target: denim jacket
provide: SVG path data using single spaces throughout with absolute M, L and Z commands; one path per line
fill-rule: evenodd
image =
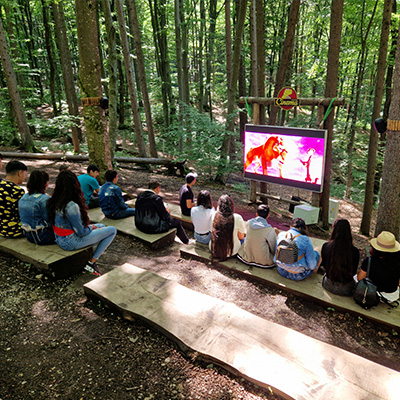
M 65 212 L 65 217 L 63 212 L 59 210 L 56 211 L 55 220 L 55 224 L 58 228 L 69 229 L 74 230 L 75 234 L 80 237 L 86 236 L 94 229 L 90 224 L 88 227 L 84 227 L 81 218 L 81 214 L 79 206 L 75 202 L 71 201 L 66 205 Z
M 125 202 L 122 196 L 122 191 L 120 187 L 111 182 L 107 182 L 101 186 L 99 193 L 99 201 L 102 212 L 106 215 L 114 215 L 120 211 L 128 208 L 128 206 Z
M 20 198 L 18 205 L 20 217 L 22 228 L 26 231 L 32 231 L 45 228 L 46 227 L 52 227 L 48 221 L 47 202 L 50 197 L 49 195 L 40 193 L 36 193 L 31 195 L 27 193 Z
M 300 235 L 294 239 L 298 249 L 298 257 L 305 255 L 295 263 L 291 264 L 284 264 L 276 259 L 276 251 L 275 254 L 274 260 L 279 268 L 288 269 L 297 273 L 300 273 L 306 270 L 314 270 L 317 266 L 317 264 L 319 259 L 316 251 L 314 251 L 313 245 L 310 238 L 308 236 L 300 234 L 298 230 L 292 227 L 289 231 L 285 232 L 280 232 L 277 238 L 276 245 L 276 249 L 282 239 L 285 239 L 286 235 L 291 233 L 293 236 Z

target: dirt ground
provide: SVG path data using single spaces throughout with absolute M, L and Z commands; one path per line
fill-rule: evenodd
M 20 262 L 11 256 L 0 254 L 0 400 L 13 399 L 150 399 L 164 400 L 181 399 L 228 400 L 278 399 L 271 389 L 263 389 L 231 374 L 210 362 L 203 361 L 195 354 L 183 354 L 174 343 L 139 320 L 128 321 L 99 304 L 89 301 L 84 295 L 82 285 L 95 277 L 84 273 L 65 280 L 55 281 L 46 277 L 29 265 Z M 119 234 L 97 263 L 103 273 L 127 262 L 149 270 L 199 292 L 225 300 L 261 317 L 349 351 L 400 372 L 400 341 L 398 332 L 357 317 L 317 305 L 281 291 L 195 261 L 180 259 L 178 243 L 154 252 L 135 239 Z M 119 173 L 119 184 L 130 193 L 135 194 L 137 189 L 145 186 L 151 175 L 158 178 L 166 201 L 175 203 L 178 190 L 183 183 L 183 178 L 165 174 L 163 170 L 151 171 L 123 165 Z M 194 188 L 196 195 L 200 189 L 209 189 L 215 202 L 222 193 L 230 193 L 234 198 L 236 209 L 246 220 L 254 216 L 254 207 L 247 205 L 248 191 L 241 177 L 232 176 L 226 187 L 209 182 L 198 181 Z M 360 206 L 341 201 L 339 216 L 348 218 L 352 224 L 355 244 L 361 249 L 363 259 L 368 239 L 357 233 L 361 217 Z M 291 217 L 286 204 L 270 201 L 272 213 L 269 219 L 272 225 L 286 230 Z M 25 161 L 29 168 L 45 168 L 50 174 L 53 185 L 60 163 L 46 161 Z M 310 195 L 306 192 L 285 189 L 281 196 L 299 195 L 306 200 Z M 330 234 L 314 226 L 309 235 L 327 238 Z M 75 173 L 84 173 L 86 164 L 69 164 Z

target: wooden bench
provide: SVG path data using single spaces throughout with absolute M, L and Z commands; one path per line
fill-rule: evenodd
M 162 247 L 173 242 L 175 238 L 176 232 L 176 228 L 171 229 L 164 233 L 151 234 L 147 234 L 142 232 L 136 228 L 134 220 L 134 216 L 129 217 L 117 220 L 109 219 L 105 217 L 100 208 L 95 208 L 88 211 L 90 221 L 97 223 L 102 223 L 108 226 L 113 226 L 120 232 L 134 237 L 140 240 L 148 245 L 153 249 L 157 249 Z M 134 204 L 134 201 L 129 201 L 128 204 Z
M 274 391 L 288 399 L 326 400 L 395 399 L 400 391 L 400 373 L 343 350 L 257 316 L 241 309 L 235 305 L 192 290 L 173 281 L 129 264 L 125 264 L 83 285 L 87 296 L 116 309 L 128 320 L 139 318 L 158 330 L 177 343 L 183 351 L 193 352 L 201 359 L 220 365 L 231 372 L 265 388 L 272 387 Z
M 82 270 L 88 260 L 92 257 L 93 251 L 92 246 L 83 249 L 72 251 L 66 251 L 61 249 L 57 244 L 42 246 L 36 245 L 30 242 L 26 238 L 11 239 L 0 237 L 0 251 L 10 254 L 24 262 L 32 264 L 41 271 L 57 279 L 63 278 L 74 275 Z
M 181 221 L 183 227 L 188 230 L 193 231 L 194 231 L 193 221 L 192 223 L 191 217 L 185 216 L 182 214 L 181 210 L 180 205 L 172 203 L 167 203 L 169 208 L 170 208 L 170 213 L 171 217 L 173 217 Z
M 214 265 L 221 268 L 235 271 L 243 275 L 246 279 L 250 277 L 260 282 L 266 283 L 285 291 L 332 308 L 338 311 L 352 313 L 389 326 L 397 329 L 400 328 L 400 308 L 393 308 L 383 303 L 369 310 L 365 310 L 354 302 L 353 297 L 339 296 L 331 293 L 325 290 L 322 286 L 322 275 L 313 273 L 303 281 L 295 281 L 284 278 L 273 268 L 268 269 L 249 266 L 243 263 L 236 258 L 232 258 L 222 262 L 218 262 L 214 261 Z M 195 244 L 190 244 L 180 249 L 182 258 L 194 259 L 211 265 L 211 255 L 208 247 L 196 242 Z M 316 238 L 311 238 L 314 245 L 321 247 L 324 241 Z

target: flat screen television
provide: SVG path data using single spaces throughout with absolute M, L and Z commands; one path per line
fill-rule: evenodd
M 262 125 L 245 125 L 244 141 L 244 177 L 258 181 L 290 186 L 322 193 L 324 175 L 326 143 L 326 130 Z

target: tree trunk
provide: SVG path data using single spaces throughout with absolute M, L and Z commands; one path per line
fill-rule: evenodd
M 201 114 L 204 110 L 204 69 L 203 65 L 204 51 L 205 26 L 206 17 L 204 0 L 200 0 L 200 32 L 198 42 L 198 52 L 199 56 L 198 69 L 198 82 L 199 86 L 198 97 L 198 109 Z
M 108 132 L 110 144 L 110 154 L 112 163 L 114 163 L 114 158 L 116 145 L 117 135 L 118 114 L 117 110 L 118 72 L 117 54 L 116 45 L 116 28 L 114 24 L 109 0 L 102 0 L 102 7 L 104 15 L 107 34 L 108 52 L 107 64 L 108 70 L 108 90 L 109 100 L 108 123 Z
M 273 97 L 277 97 L 285 82 L 284 81 L 287 69 L 291 62 L 292 56 L 294 39 L 296 27 L 298 20 L 300 0 L 292 0 L 286 34 L 285 40 L 283 46 L 282 53 L 279 65 Z M 269 122 L 270 125 L 275 125 L 278 111 L 278 107 L 272 106 L 270 111 Z
M 79 83 L 83 100 L 85 98 L 91 98 L 102 97 L 100 58 L 98 46 L 97 27 L 97 13 L 96 0 L 88 0 L 86 1 L 76 0 L 75 3 L 77 26 L 79 54 Z M 96 164 L 99 168 L 103 172 L 112 167 L 110 153 L 109 141 L 104 111 L 99 105 L 84 105 L 83 111 L 89 154 L 90 163 Z
M 175 107 L 172 92 L 171 76 L 167 40 L 167 32 L 166 9 L 165 11 L 166 4 L 166 0 L 161 0 L 160 5 L 158 0 L 154 0 L 154 7 L 153 4 L 153 0 L 149 0 L 154 41 L 155 46 L 156 62 L 158 74 L 161 80 L 161 88 L 164 119 L 164 125 L 167 130 L 171 123 L 171 116 L 175 114 Z
M 386 68 L 386 62 L 391 19 L 392 0 L 385 0 L 384 5 L 382 23 L 377 70 L 375 89 L 375 93 L 370 133 L 367 168 L 366 179 L 366 183 L 363 212 L 360 231 L 364 235 L 369 236 L 370 232 L 370 226 L 373 206 L 374 188 L 374 184 L 376 168 L 376 155 L 378 140 L 378 133 L 374 127 L 374 122 L 379 116 L 381 111 L 381 107 L 384 89 L 384 84 Z
M 53 55 L 52 42 L 51 34 L 49 25 L 48 20 L 48 12 L 45 0 L 41 0 L 42 7 L 43 23 L 45 32 L 45 36 L 46 50 L 48 59 L 50 76 L 49 77 L 49 85 L 54 116 L 58 116 L 58 112 L 55 94 L 55 67 Z
M 247 8 L 247 0 L 239 0 L 238 5 L 238 14 L 235 35 L 232 63 L 232 71 L 228 92 L 228 105 L 226 125 L 227 131 L 223 140 L 221 151 L 221 167 L 217 176 L 217 180 L 223 180 L 224 169 L 227 163 L 227 159 L 230 149 L 230 132 L 234 132 L 234 124 L 235 118 L 234 116 L 236 91 L 239 73 L 241 51 L 242 39 Z
M 146 119 L 147 126 L 147 130 L 149 141 L 150 153 L 151 157 L 157 158 L 157 152 L 152 118 L 151 107 L 148 92 L 145 68 L 144 58 L 140 36 L 139 22 L 138 20 L 135 2 L 135 0 L 129 0 L 129 7 L 128 9 L 133 30 L 133 36 L 135 45 L 137 60 L 137 64 L 139 75 L 139 79 L 141 87 Z
M 336 98 L 338 77 L 340 48 L 342 26 L 343 8 L 343 4 L 344 0 L 336 0 L 332 2 L 331 9 L 330 32 L 327 69 L 325 92 L 325 98 Z M 324 184 L 321 198 L 322 214 L 322 224 L 325 230 L 329 228 L 329 206 L 330 186 L 332 159 L 332 144 L 333 136 L 334 114 L 334 108 L 325 120 L 324 127 L 328 132 L 327 136 L 326 157 L 324 176 Z M 325 106 L 325 111 L 328 109 Z
M 358 119 L 358 111 L 360 100 L 360 96 L 364 78 L 366 53 L 367 49 L 367 41 L 378 3 L 378 0 L 376 0 L 375 5 L 368 24 L 363 36 L 364 29 L 361 30 L 361 49 L 360 60 L 357 71 L 357 84 L 355 90 L 355 98 L 350 128 L 350 136 L 347 148 L 347 155 L 348 159 L 347 166 L 347 174 L 345 198 L 350 200 L 351 194 L 351 188 L 353 180 L 352 169 L 352 162 L 356 128 L 356 123 Z M 365 6 L 365 1 L 363 4 L 361 16 L 361 25 L 364 26 Z
M 125 70 L 127 79 L 132 111 L 135 126 L 136 140 L 138 147 L 140 157 L 146 157 L 146 151 L 141 122 L 139 109 L 136 92 L 135 84 L 135 80 L 134 73 L 130 56 L 126 26 L 125 19 L 123 11 L 123 5 L 121 0 L 116 0 L 116 8 L 118 17 L 121 40 L 123 50 L 124 58 Z
M 208 44 L 208 53 L 206 59 L 206 77 L 205 98 L 207 102 L 211 120 L 213 119 L 211 90 L 212 86 L 212 66 L 214 59 L 214 43 L 216 26 L 217 12 L 217 0 L 210 0 L 209 5 L 209 19 L 210 23 L 209 27 Z
M 54 2 L 51 4 L 55 26 L 56 39 L 60 57 L 64 85 L 69 114 L 73 122 L 71 129 L 74 151 L 76 154 L 80 154 L 80 141 L 82 141 L 82 132 L 79 126 L 79 110 L 72 66 L 71 56 L 68 43 L 67 31 L 62 3 L 63 2 Z
M 6 79 L 8 89 L 15 114 L 21 138 L 21 148 L 26 151 L 33 151 L 34 145 L 32 137 L 29 130 L 24 109 L 18 89 L 16 77 L 9 54 L 4 30 L 1 18 L 0 19 L 0 56 L 2 65 Z
M 398 240 L 399 236 L 400 210 L 400 112 L 400 49 L 397 47 L 395 66 L 393 80 L 393 94 L 389 114 L 386 149 L 382 177 L 380 201 L 378 211 L 378 215 L 375 232 L 375 237 L 383 231 L 388 231 L 393 233 Z

